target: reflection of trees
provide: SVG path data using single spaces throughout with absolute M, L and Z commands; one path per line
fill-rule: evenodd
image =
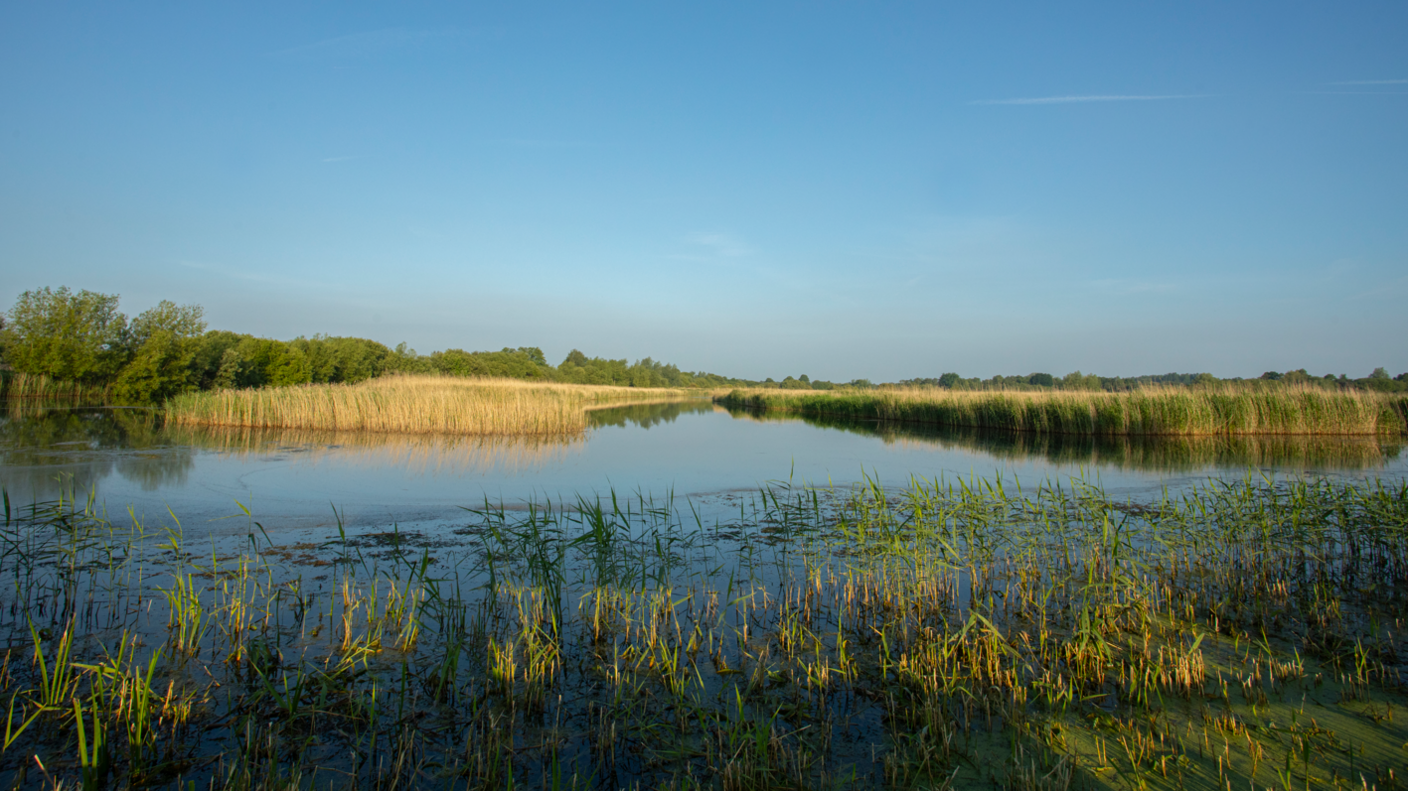
M 697 399 L 683 402 L 636 404 L 624 406 L 590 410 L 588 414 L 589 424 L 594 427 L 613 426 L 623 428 L 633 424 L 647 429 L 661 423 L 673 422 L 682 414 L 713 412 L 716 408 L 712 401 L 707 399 Z
M 242 457 L 299 452 L 314 461 L 332 457 L 379 468 L 406 468 L 420 472 L 449 473 L 536 469 L 547 463 L 562 460 L 570 450 L 582 447 L 583 438 L 571 436 L 481 436 L 391 433 L 387 432 L 336 432 L 290 429 L 269 429 L 191 426 L 171 426 L 164 431 L 168 441 Z
M 184 482 L 194 463 L 192 450 L 168 445 L 161 434 L 159 416 L 147 409 L 82 407 L 31 400 L 12 400 L 4 403 L 0 423 L 0 465 L 3 469 L 3 486 L 20 499 L 47 500 L 76 493 L 79 497 L 95 489 L 99 481 L 115 472 L 146 490 Z
M 788 413 L 729 410 L 735 418 L 763 421 L 802 421 L 809 424 L 879 438 L 888 444 L 977 451 L 999 458 L 1022 459 L 1038 458 L 1058 464 L 1089 464 L 1137 470 L 1174 471 L 1213 467 L 1245 467 L 1249 466 L 1360 469 L 1377 467 L 1399 455 L 1402 445 L 1372 437 L 1308 435 L 1252 435 L 1191 437 L 1067 435 L 926 426 L 806 416 Z

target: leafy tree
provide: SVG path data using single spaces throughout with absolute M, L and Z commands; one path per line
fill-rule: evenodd
M 1033 373 L 1027 379 L 1027 383 L 1032 385 L 1044 387 L 1053 387 L 1055 382 L 1053 375 L 1046 373 Z
M 1390 377 L 1387 371 L 1384 367 L 1376 367 L 1368 378 L 1378 380 L 1389 380 Z
M 66 286 L 53 290 L 47 288 L 24 292 L 10 311 L 3 336 L 7 360 L 17 371 L 87 384 L 102 385 L 110 383 L 125 362 L 127 325 L 126 317 L 117 310 L 119 297 L 84 290 L 74 294 Z
M 160 330 L 148 336 L 132 358 L 122 369 L 115 382 L 114 396 L 120 403 L 147 403 L 160 402 L 194 386 L 190 364 L 195 347 L 167 330 Z
M 136 317 L 129 326 L 126 340 L 132 356 L 116 377 L 114 395 L 120 401 L 135 403 L 159 402 L 199 384 L 199 373 L 192 364 L 200 347 L 200 337 L 204 331 L 203 309 L 195 305 L 179 306 L 165 300 Z
M 956 373 L 952 372 L 948 372 L 940 375 L 938 382 L 940 386 L 947 388 L 953 388 L 961 382 L 961 377 Z

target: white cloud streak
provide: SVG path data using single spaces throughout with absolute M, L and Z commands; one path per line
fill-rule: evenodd
M 279 59 L 310 60 L 353 58 L 373 55 L 402 47 L 461 35 L 457 30 L 411 30 L 403 28 L 389 28 L 380 30 L 351 34 L 327 39 L 278 51 L 267 53 L 268 57 Z
M 969 102 L 976 105 L 1051 105 L 1060 104 L 1155 101 L 1206 98 L 1207 94 L 1178 94 L 1176 95 L 1078 95 L 1024 98 L 981 100 Z

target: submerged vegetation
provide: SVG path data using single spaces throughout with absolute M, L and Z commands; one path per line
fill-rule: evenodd
M 900 492 L 870 484 L 845 492 L 776 486 L 740 503 L 732 521 L 682 520 L 673 503 L 611 498 L 512 513 L 491 506 L 466 513 L 462 528 L 438 536 L 394 529 L 287 544 L 251 518 L 246 538 L 191 540 L 179 527 L 116 522 L 73 500 L 5 510 L 0 626 L 7 636 L 0 688 L 9 715 L 0 752 L 0 780 L 19 786 L 275 788 L 960 788 L 1403 788 L 1408 751 L 1408 647 L 1403 636 L 1408 574 L 1408 487 L 1248 479 L 1141 502 L 1116 502 L 1082 482 L 1024 490 L 1004 481 L 916 481 Z
M 676 390 L 529 383 L 516 380 L 472 379 L 430 376 L 395 376 L 349 385 L 316 385 L 255 390 L 225 390 L 180 395 L 167 403 L 166 420 L 174 425 L 203 425 L 254 428 L 289 428 L 331 431 L 358 431 L 476 435 L 575 435 L 588 428 L 587 410 L 594 407 L 643 401 L 688 397 L 688 392 Z
M 719 399 L 725 406 L 762 410 L 776 410 L 808 415 L 1056 434 L 1195 436 L 1277 434 L 1335 435 L 1404 434 L 1408 429 L 1408 395 L 1353 391 L 1332 391 L 1308 387 L 1253 388 L 1226 386 L 1196 388 L 1165 388 L 1118 392 L 967 392 L 928 388 L 893 389 L 862 393 L 801 394 L 771 390 L 735 390 Z

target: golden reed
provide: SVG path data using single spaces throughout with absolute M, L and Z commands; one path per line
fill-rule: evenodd
M 478 379 L 430 376 L 391 376 L 351 385 L 303 385 L 290 387 L 193 393 L 178 396 L 167 403 L 165 413 L 169 424 L 261 428 L 290 428 L 332 431 L 362 431 L 475 435 L 576 435 L 586 430 L 588 409 L 628 403 L 675 400 L 699 394 L 681 390 L 540 383 L 506 379 Z

